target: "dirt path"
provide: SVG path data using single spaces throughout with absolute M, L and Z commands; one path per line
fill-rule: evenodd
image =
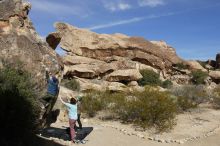
M 85 138 L 86 142 L 86 144 L 82 144 L 82 145 L 89 146 L 181 146 L 179 145 L 186 146 L 220 146 L 220 132 L 219 132 L 212 136 L 205 138 L 197 140 L 187 142 L 183 144 L 172 143 L 168 143 L 164 142 L 164 143 L 152 141 L 147 139 L 142 139 L 134 135 L 126 135 L 118 130 L 114 129 L 110 127 L 106 127 L 99 125 L 91 125 L 89 126 L 94 128 L 93 129 L 89 135 Z M 65 141 L 59 138 L 48 138 L 60 144 L 69 146 L 75 144 L 70 143 L 69 141 Z M 57 131 L 55 132 L 59 132 L 61 131 Z
M 190 142 L 187 142 L 183 144 L 173 144 L 161 143 L 139 138 L 135 136 L 131 136 L 125 135 L 121 133 L 116 130 L 109 128 L 96 128 L 93 133 L 86 138 L 90 140 L 84 145 L 87 146 L 181 146 L 179 145 L 186 146 L 220 146 L 220 133 L 217 134 L 213 136 L 199 140 L 194 141 Z
M 85 139 L 86 143 L 85 146 L 181 146 L 220 146 L 220 111 L 209 108 L 205 106 L 186 113 L 180 114 L 177 117 L 177 124 L 171 132 L 157 135 L 152 131 L 154 130 L 141 131 L 130 125 L 121 124 L 119 121 L 102 121 L 98 117 L 91 119 L 82 118 L 83 127 L 84 127 L 82 131 L 78 132 L 79 139 Z M 63 108 L 59 104 L 58 106 L 61 110 L 60 114 L 56 123 L 53 123 L 50 128 L 43 131 L 41 136 L 49 140 L 51 140 L 63 145 L 75 145 L 68 141 L 69 137 L 64 127 L 68 127 L 68 117 L 65 113 Z

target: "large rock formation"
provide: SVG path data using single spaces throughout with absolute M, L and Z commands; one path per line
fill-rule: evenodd
M 216 68 L 220 68 L 220 54 L 219 52 L 216 56 Z
M 189 69 L 192 70 L 200 70 L 204 72 L 208 72 L 207 71 L 204 67 L 199 64 L 199 62 L 191 60 L 189 61 L 187 61 L 185 62 Z
M 210 70 L 209 75 L 212 79 L 214 81 L 217 83 L 220 83 L 220 71 L 211 71 Z
M 78 76 L 76 77 L 91 79 L 97 79 L 105 81 L 127 83 L 131 81 L 136 81 L 142 77 L 139 72 L 139 70 L 144 69 L 149 69 L 155 72 L 159 73 L 160 71 L 164 72 L 168 72 L 168 70 L 172 70 L 173 65 L 183 62 L 176 54 L 175 49 L 169 46 L 163 41 L 153 41 L 151 42 L 139 37 L 131 37 L 121 34 L 115 34 L 111 35 L 107 34 L 98 34 L 85 29 L 80 29 L 65 23 L 56 23 L 55 25 L 57 32 L 52 33 L 48 35 L 47 40 L 48 44 L 54 49 L 60 43 L 61 48 L 68 52 L 66 56 L 63 59 L 65 65 L 64 72 L 64 76 L 69 77 Z
M 45 74 L 45 68 L 49 68 L 53 72 L 58 72 L 60 69 L 59 63 L 57 59 L 55 51 L 49 47 L 47 43 L 42 40 L 37 34 L 32 24 L 28 17 L 28 14 L 31 7 L 30 3 L 23 3 L 22 0 L 1 0 L 0 3 L 0 47 L 1 45 L 0 54 L 0 61 L 8 62 L 16 64 L 18 61 L 23 65 L 23 69 L 32 74 L 33 78 L 36 83 L 36 87 L 40 92 L 39 98 L 45 94 L 46 85 Z

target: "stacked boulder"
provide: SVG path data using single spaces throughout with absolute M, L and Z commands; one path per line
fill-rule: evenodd
M 142 78 L 142 76 L 139 71 L 143 69 L 148 69 L 152 70 L 157 73 L 163 72 L 167 73 L 172 69 L 173 65 L 184 61 L 176 55 L 175 49 L 167 45 L 165 42 L 161 41 L 158 42 L 154 41 L 151 42 L 139 37 L 131 37 L 121 34 L 98 34 L 94 32 L 84 29 L 77 28 L 68 24 L 62 23 L 56 23 L 55 27 L 57 31 L 48 35 L 47 40 L 48 44 L 55 49 L 59 43 L 62 49 L 68 52 L 63 58 L 64 65 L 64 77 L 69 78 L 77 78 L 81 85 L 83 91 L 92 88 L 99 88 L 104 90 L 108 89 L 112 89 L 112 84 L 120 89 L 124 90 L 128 85 L 137 86 L 137 81 Z

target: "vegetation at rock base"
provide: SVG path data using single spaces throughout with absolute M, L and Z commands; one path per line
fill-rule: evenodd
M 1 140 L 1 145 L 8 146 L 14 145 L 19 146 L 30 145 L 33 137 L 32 137 L 37 127 L 37 122 L 39 111 L 40 110 L 37 104 L 35 91 L 34 90 L 34 85 L 29 74 L 21 70 L 21 67 L 17 66 L 16 68 L 13 64 L 13 68 L 11 64 L 9 65 L 5 65 L 5 69 L 0 69 L 0 117 L 2 125 L 1 126 L 1 135 L 0 142 Z
M 80 86 L 79 82 L 74 79 L 69 79 L 71 80 L 67 79 L 63 79 L 61 83 L 63 86 L 71 90 L 75 91 L 79 91 L 80 90 Z
M 140 73 L 142 74 L 143 78 L 138 81 L 138 84 L 141 86 L 149 85 L 158 86 L 156 85 L 161 85 L 161 80 L 159 79 L 160 75 L 151 70 L 144 69 L 146 70 L 141 70 Z
M 138 81 L 138 83 L 140 86 L 144 86 L 148 85 L 153 86 L 160 86 L 164 88 L 171 88 L 173 84 L 170 80 L 161 81 L 160 79 L 160 75 L 151 70 L 143 69 L 145 70 L 141 70 L 140 73 L 142 74 L 143 78 Z
M 206 102 L 210 100 L 210 96 L 208 92 L 203 85 L 196 86 L 194 85 L 185 85 L 183 86 L 175 87 L 171 89 L 171 93 L 176 97 L 178 105 L 180 111 L 185 111 L 191 108 L 195 108 L 196 107 L 200 104 Z
M 171 88 L 173 84 L 170 80 L 166 80 L 162 82 L 161 86 L 164 88 Z
M 148 128 L 155 127 L 159 131 L 163 131 L 171 129 L 175 123 L 175 116 L 177 112 L 177 105 L 171 97 L 170 99 L 170 94 L 166 92 L 160 92 L 156 89 L 151 88 L 147 86 L 144 92 L 137 92 L 137 91 L 129 93 L 111 93 L 110 91 L 102 92 L 94 91 L 89 93 L 84 97 L 82 102 L 83 106 L 83 111 L 90 116 L 94 116 L 98 111 L 105 110 L 109 111 L 117 115 L 123 122 L 136 124 L 144 128 Z
M 214 108 L 219 109 L 220 109 L 220 85 L 219 85 L 214 89 L 213 94 L 214 94 L 213 99 L 213 104 Z
M 176 67 L 181 70 L 184 69 L 188 69 L 187 65 L 186 65 L 182 63 L 179 63 L 175 64 L 175 66 Z
M 203 84 L 204 84 L 204 80 L 208 77 L 208 73 L 204 72 L 200 70 L 195 70 L 197 71 L 193 71 L 191 75 L 192 75 L 192 82 L 196 84 L 196 85 Z

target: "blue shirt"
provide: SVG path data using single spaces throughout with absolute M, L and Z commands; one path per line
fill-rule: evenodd
M 74 104 L 64 103 L 67 107 L 68 111 L 69 118 L 75 120 L 77 120 L 77 104 L 73 105 Z
M 58 92 L 58 80 L 54 80 L 51 78 L 49 78 L 48 81 L 48 86 L 47 91 L 50 95 L 51 94 L 55 96 Z

